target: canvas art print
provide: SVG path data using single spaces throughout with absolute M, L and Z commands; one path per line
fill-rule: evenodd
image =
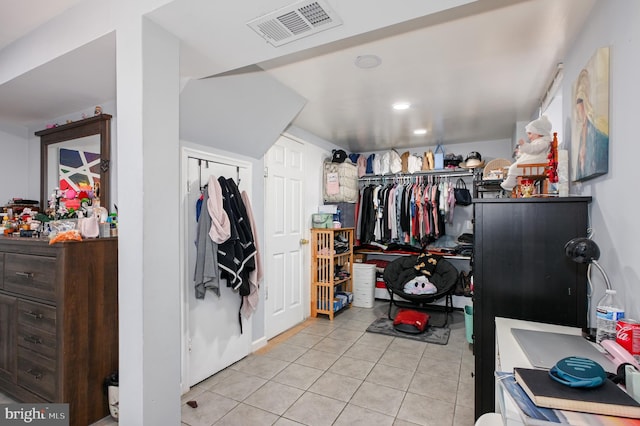
M 100 179 L 100 154 L 87 151 L 64 149 L 59 149 L 59 187 L 65 195 L 62 200 L 68 208 L 78 209 L 82 200 L 86 198 L 91 200 L 94 196 L 93 191 L 99 185 Z
M 609 47 L 599 48 L 579 74 L 573 86 L 573 98 L 571 152 L 572 175 L 574 181 L 583 181 L 608 173 L 609 121 Z

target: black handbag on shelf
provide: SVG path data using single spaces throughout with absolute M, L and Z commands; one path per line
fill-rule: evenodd
M 472 197 L 470 191 L 466 188 L 466 184 L 462 178 L 458 178 L 454 191 L 455 200 L 457 205 L 467 206 L 472 204 Z

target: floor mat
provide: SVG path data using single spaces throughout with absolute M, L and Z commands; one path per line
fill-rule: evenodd
M 393 320 L 391 320 L 386 317 L 376 319 L 367 329 L 367 332 L 375 333 L 393 336 L 442 345 L 446 345 L 448 342 L 450 334 L 450 330 L 447 326 L 443 328 L 428 326 L 424 332 L 419 334 L 412 334 L 400 332 L 393 328 Z

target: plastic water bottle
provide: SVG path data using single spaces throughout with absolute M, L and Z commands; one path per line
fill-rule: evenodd
M 618 320 L 624 318 L 624 308 L 617 302 L 616 291 L 612 289 L 607 289 L 604 296 L 599 301 L 596 308 L 596 342 L 599 343 L 605 339 L 611 339 L 615 340 L 616 336 L 616 325 Z
M 334 221 L 342 223 L 341 211 L 339 207 L 338 209 L 337 207 L 336 214 L 333 215 L 333 219 Z

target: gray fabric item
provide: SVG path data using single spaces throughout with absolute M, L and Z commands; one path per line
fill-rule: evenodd
M 241 194 L 242 200 L 245 206 L 253 235 L 256 252 L 255 260 L 256 266 L 249 274 L 250 294 L 247 296 L 243 296 L 244 299 L 241 307 L 241 311 L 245 318 L 249 318 L 253 312 L 255 312 L 257 308 L 259 300 L 259 285 L 263 278 L 263 273 L 261 257 L 258 240 L 258 234 L 249 197 L 245 190 Z
M 195 243 L 197 252 L 194 278 L 195 284 L 195 295 L 197 299 L 203 299 L 207 289 L 211 290 L 218 296 L 220 296 L 219 283 L 220 279 L 218 271 L 218 246 L 209 236 L 209 231 L 211 227 L 211 217 L 206 207 L 209 198 L 208 191 L 204 190 L 203 205 L 197 227 L 197 234 Z
M 367 328 L 367 332 L 387 335 L 436 344 L 445 345 L 449 342 L 450 330 L 448 327 L 443 328 L 430 326 L 428 325 L 424 332 L 417 334 L 404 333 L 394 329 L 393 324 L 393 320 L 384 317 L 376 320 Z

